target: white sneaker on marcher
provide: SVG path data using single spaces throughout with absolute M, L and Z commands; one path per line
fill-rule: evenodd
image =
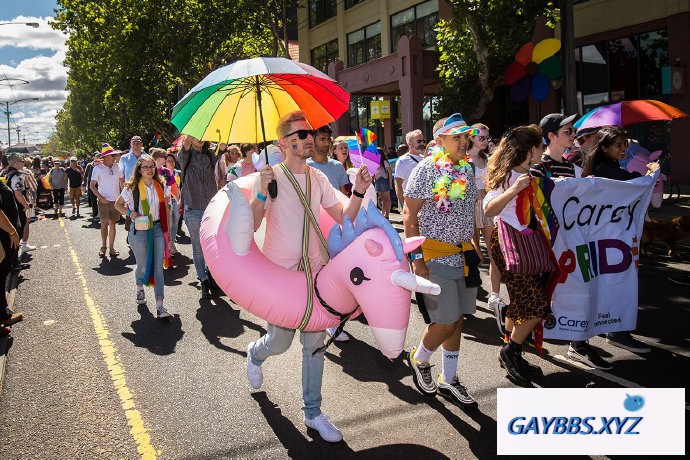
M 334 341 L 339 342 L 345 342 L 350 340 L 350 338 L 348 334 L 343 331 L 341 331 L 334 339 Z M 326 330 L 329 336 L 331 336 L 331 337 L 336 333 L 337 327 L 330 327 L 326 329 Z
M 145 292 L 142 288 L 142 290 L 137 290 L 136 298 L 137 304 L 141 305 L 146 304 Z
M 23 243 L 22 242 L 21 247 L 24 251 L 24 252 L 28 251 L 32 251 L 36 249 L 37 247 L 33 245 L 31 245 L 27 243 Z
M 158 319 L 163 319 L 170 318 L 172 315 L 166 310 L 164 306 L 158 304 L 157 309 L 157 315 Z
M 256 365 L 252 363 L 251 358 L 251 350 L 254 346 L 254 342 L 251 342 L 247 347 L 247 360 L 246 371 L 248 380 L 251 387 L 255 389 L 260 389 L 262 385 L 263 381 L 263 375 L 261 367 Z
M 317 430 L 322 438 L 326 441 L 331 442 L 338 442 L 343 440 L 341 431 L 330 421 L 326 415 L 322 413 L 318 416 L 312 419 L 304 418 L 304 422 L 307 427 Z

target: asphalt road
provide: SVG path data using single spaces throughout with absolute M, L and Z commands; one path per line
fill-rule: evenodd
M 264 387 L 252 392 L 245 378 L 246 345 L 264 333 L 264 322 L 245 312 L 225 297 L 202 301 L 191 262 L 189 239 L 182 238 L 175 267 L 166 273 L 166 306 L 175 316 L 171 322 L 155 320 L 155 308 L 135 305 L 134 260 L 125 246 L 123 226 L 118 226 L 119 259 L 98 258 L 100 240 L 97 228 L 87 218 L 57 220 L 49 217 L 32 225 L 31 243 L 41 246 L 30 254 L 31 269 L 21 272 L 15 306 L 27 318 L 14 328 L 14 345 L 8 355 L 0 402 L 0 459 L 139 458 L 211 459 L 218 458 L 490 458 L 496 456 L 496 388 L 513 386 L 497 363 L 500 340 L 493 316 L 486 306 L 486 291 L 480 291 L 477 314 L 466 321 L 459 363 L 459 376 L 479 404 L 479 411 L 467 413 L 441 399 L 424 397 L 413 386 L 411 374 L 402 356 L 391 362 L 377 350 L 365 322 L 357 319 L 345 327 L 353 340 L 329 347 L 326 356 L 322 409 L 343 432 L 345 441 L 331 445 L 303 425 L 300 407 L 301 349 L 297 338 L 288 352 L 264 363 Z M 566 360 L 566 343 L 546 343 L 543 359 L 531 354 L 526 358 L 541 365 L 545 373 L 536 386 L 553 387 L 685 387 L 690 354 L 690 305 L 688 289 L 668 282 L 667 278 L 688 273 L 690 250 L 687 243 L 680 248 L 680 262 L 669 261 L 661 244 L 653 246 L 652 255 L 643 258 L 640 268 L 640 309 L 637 336 L 654 348 L 651 354 L 639 356 L 606 344 L 599 336 L 591 341 L 614 366 L 610 372 L 588 370 Z M 407 349 L 417 344 L 424 326 L 414 304 L 407 339 Z M 440 371 L 440 356 L 434 356 L 436 370 Z

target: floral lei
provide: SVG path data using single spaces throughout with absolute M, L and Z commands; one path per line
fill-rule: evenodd
M 442 176 L 434 181 L 433 187 L 434 199 L 439 210 L 443 212 L 449 212 L 454 208 L 456 200 L 464 200 L 466 195 L 467 178 L 468 172 L 471 168 L 471 164 L 468 161 L 469 157 L 465 156 L 457 165 L 454 165 L 443 148 L 438 146 L 431 150 L 433 161 L 436 168 Z

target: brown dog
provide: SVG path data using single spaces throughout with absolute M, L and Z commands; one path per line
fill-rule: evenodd
M 644 253 L 648 245 L 653 241 L 661 241 L 667 244 L 669 248 L 668 254 L 671 258 L 676 256 L 676 243 L 690 235 L 690 215 L 673 218 L 670 222 L 652 218 L 644 224 L 640 247 Z

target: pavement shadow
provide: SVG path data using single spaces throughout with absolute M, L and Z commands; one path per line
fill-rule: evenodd
M 235 310 L 224 300 L 218 297 L 211 299 L 199 299 L 200 306 L 197 310 L 196 315 L 197 320 L 201 323 L 201 331 L 210 344 L 221 350 L 229 352 L 245 357 L 247 354 L 245 349 L 239 350 L 227 345 L 222 342 L 222 338 L 236 338 L 244 334 L 247 329 L 258 332 L 259 336 L 263 335 L 267 332 L 265 328 L 254 323 L 241 318 L 239 310 Z
M 182 285 L 182 281 L 187 275 L 193 262 L 190 258 L 178 252 L 173 259 L 174 260 L 172 268 L 165 271 L 165 285 L 168 286 Z
M 127 257 L 123 259 L 119 257 L 111 258 L 108 256 L 102 258 L 98 267 L 94 267 L 93 270 L 102 275 L 107 276 L 118 276 L 133 271 L 133 269 L 127 265 L 132 265 L 136 263 L 133 254 L 130 252 Z
M 137 310 L 141 316 L 140 319 L 136 320 L 131 323 L 132 332 L 122 332 L 121 335 L 137 347 L 148 349 L 152 353 L 163 356 L 174 353 L 176 345 L 182 338 L 185 333 L 182 329 L 180 315 L 174 314 L 171 318 L 163 320 L 157 319 L 151 312 L 146 304 L 138 306 Z
M 388 387 L 389 392 L 402 401 L 412 404 L 420 402 L 421 396 L 417 390 L 400 382 L 404 378 L 411 375 L 409 368 L 404 363 L 405 352 L 392 361 L 386 357 L 377 349 L 363 341 L 359 340 L 349 332 L 350 340 L 346 342 L 332 342 L 331 347 L 337 347 L 340 351 L 339 355 L 329 352 L 330 347 L 326 351 L 325 356 L 328 360 L 341 367 L 343 372 L 362 382 L 378 382 L 385 383 Z
M 279 441 L 287 451 L 285 455 L 288 458 L 311 459 L 325 459 L 400 458 L 439 459 L 447 459 L 448 457 L 429 447 L 413 444 L 393 444 L 375 447 L 358 451 L 354 451 L 345 441 L 330 443 L 322 440 L 317 431 L 307 428 L 308 439 L 303 435 L 288 418 L 284 416 L 278 406 L 269 399 L 265 392 L 254 392 L 252 394 L 267 422 L 276 435 Z M 214 458 L 233 458 L 240 457 L 248 452 L 256 452 L 262 448 L 268 448 L 265 444 L 254 449 L 247 445 L 233 449 L 214 453 Z

